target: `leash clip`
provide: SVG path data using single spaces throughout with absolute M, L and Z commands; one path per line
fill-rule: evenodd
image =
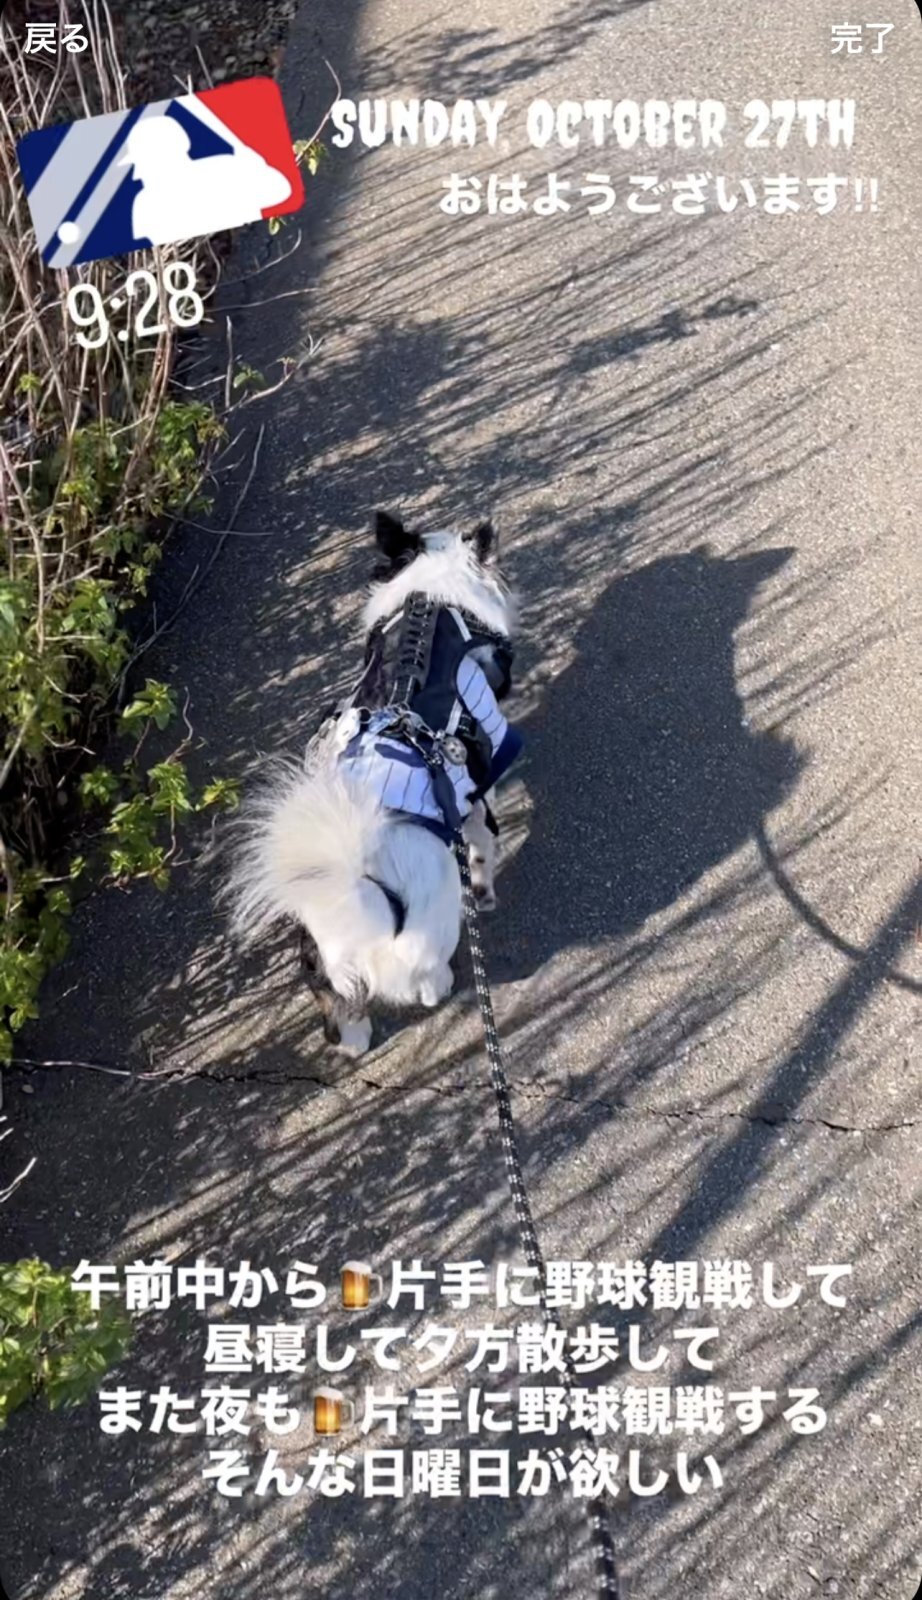
M 439 735 L 436 742 L 439 747 L 444 761 L 454 766 L 467 766 L 467 751 L 463 741 L 455 735 Z

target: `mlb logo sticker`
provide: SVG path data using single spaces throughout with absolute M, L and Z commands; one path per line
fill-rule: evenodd
M 50 267 L 61 268 L 207 234 L 298 210 L 304 201 L 303 186 L 278 85 L 272 79 L 261 77 L 32 132 L 18 141 L 17 152 L 41 255 Z

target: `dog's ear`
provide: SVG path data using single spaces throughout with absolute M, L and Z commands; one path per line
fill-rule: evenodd
M 495 558 L 498 552 L 498 538 L 491 520 L 481 521 L 471 532 L 462 535 L 463 542 L 473 545 L 477 560 L 482 564 L 486 564 Z
M 383 510 L 377 510 L 374 517 L 374 532 L 377 545 L 382 554 L 392 563 L 397 563 L 409 553 L 417 553 L 421 547 L 420 535 L 416 532 L 407 530 L 401 521 Z

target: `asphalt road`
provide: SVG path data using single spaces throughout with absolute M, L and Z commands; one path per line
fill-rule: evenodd
M 301 230 L 248 240 L 224 290 L 239 353 L 259 368 L 316 347 L 290 385 L 252 408 L 223 516 L 239 494 L 259 423 L 266 425 L 252 485 L 233 538 L 151 666 L 189 689 L 202 767 L 247 773 L 261 752 L 296 746 L 349 673 L 374 505 L 398 507 L 438 525 L 495 511 L 523 611 L 517 706 L 528 754 L 504 795 L 505 859 L 488 947 L 534 1207 L 550 1258 L 748 1261 L 802 1282 L 809 1264 L 851 1263 L 844 1309 L 824 1304 L 814 1279 L 792 1310 L 642 1311 L 643 1339 L 714 1320 L 722 1332 L 715 1375 L 724 1390 L 817 1388 L 829 1415 L 824 1431 L 801 1437 L 776 1415 L 758 1433 L 641 1440 L 646 1466 L 713 1454 L 724 1486 L 618 1500 L 613 1524 L 629 1597 L 910 1600 L 920 1579 L 920 1062 L 914 1030 L 920 985 L 918 559 L 920 148 L 911 113 L 922 69 L 922 28 L 911 0 L 893 0 L 883 54 L 831 55 L 830 25 L 848 20 L 831 0 L 778 0 L 760 11 L 737 0 L 526 0 L 453 9 L 356 0 L 303 7 L 284 62 L 283 83 L 295 135 L 310 135 L 330 94 L 324 54 L 352 96 L 504 97 L 510 103 L 497 148 L 336 150 L 312 184 Z M 207 861 L 162 896 L 144 889 L 87 907 L 29 1053 L 165 1075 L 137 1082 L 74 1068 L 8 1074 L 9 1162 L 38 1166 L 4 1211 L 5 1254 L 37 1250 L 58 1261 L 211 1257 L 271 1265 L 297 1254 L 333 1274 L 344 1257 L 495 1260 L 515 1253 L 514 1230 L 466 970 L 456 1000 L 344 1073 L 325 1052 L 284 940 L 245 966 L 227 945 Z M 201 1481 L 202 1442 L 167 1433 L 102 1437 L 93 1408 L 65 1416 L 21 1412 L 3 1446 L 4 1582 L 26 1600 L 288 1600 L 308 1594 L 486 1600 L 591 1594 L 581 1509 L 567 1498 L 367 1501 L 310 1495 L 223 1500 Z M 856 97 L 855 148 L 709 151 L 531 150 L 521 132 L 529 102 L 591 99 Z M 437 201 L 451 171 L 529 176 L 608 171 L 622 196 L 636 174 L 657 173 L 662 212 L 445 217 Z M 669 182 L 692 171 L 734 177 L 839 172 L 880 182 L 876 212 L 848 196 L 831 215 L 675 214 Z M 121 1382 L 199 1387 L 204 1318 L 185 1307 L 145 1319 Z M 190 531 L 171 568 L 177 590 L 210 538 Z M 310 1449 L 309 1429 L 283 1441 L 289 1463 Z M 702 1381 L 670 1356 L 668 1382 Z

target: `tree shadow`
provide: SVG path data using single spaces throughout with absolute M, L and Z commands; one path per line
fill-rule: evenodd
M 519 681 L 531 829 L 500 879 L 501 909 L 486 936 L 496 983 L 528 1185 L 547 1256 L 610 1259 L 702 1249 L 808 1258 L 817 1241 L 862 1256 L 864 1317 L 832 1324 L 809 1308 L 791 1336 L 761 1315 L 727 1356 L 727 1386 L 831 1371 L 840 1428 L 858 1439 L 878 1359 L 904 1356 L 918 1323 L 905 1231 L 888 1222 L 867 1248 L 895 1170 L 872 1146 L 821 1121 L 813 1102 L 889 979 L 911 905 L 868 954 L 857 937 L 802 991 L 798 901 L 779 893 L 759 854 L 767 820 L 806 770 L 804 753 L 769 731 L 861 670 L 881 619 L 836 615 L 836 544 L 809 566 L 814 467 L 833 442 L 823 391 L 838 362 L 810 259 L 730 254 L 721 224 L 656 221 L 587 250 L 584 232 L 473 219 L 461 232 L 437 212 L 439 153 L 380 151 L 324 162 L 310 196 L 304 242 L 271 274 L 225 285 L 238 353 L 260 369 L 322 330 L 323 354 L 270 402 L 254 402 L 237 483 L 227 486 L 213 523 L 230 515 L 258 422 L 268 423 L 251 494 L 221 560 L 147 665 L 194 688 L 192 718 L 210 743 L 190 764 L 247 773 L 264 749 L 293 747 L 352 666 L 351 635 L 367 573 L 366 515 L 383 498 L 442 522 L 499 499 L 526 608 Z M 36 1174 L 4 1215 L 12 1248 L 58 1259 L 253 1259 L 278 1269 L 296 1254 L 322 1263 L 328 1282 L 346 1257 L 498 1260 L 518 1250 L 474 1002 L 468 992 L 343 1077 L 331 1073 L 285 937 L 245 965 L 228 946 L 208 870 L 178 878 L 165 899 L 146 885 L 84 908 L 29 1053 L 165 1072 L 160 1082 L 73 1071 L 15 1074 L 17 1168 L 36 1155 Z M 101 1439 L 93 1408 L 68 1416 L 30 1407 L 13 1421 L 3 1467 L 12 1565 L 32 1596 L 187 1594 L 237 1600 L 349 1591 L 362 1600 L 567 1595 L 584 1511 L 551 1492 L 545 1503 L 305 1501 L 221 1505 L 201 1482 L 202 1438 Z M 872 1487 L 840 1471 L 841 1434 L 818 1456 L 766 1429 L 717 1504 L 632 1506 L 618 1546 L 638 1595 L 751 1593 L 752 1551 L 782 1560 L 790 1529 L 835 1491 L 838 1514 L 861 1536 L 854 1571 L 881 1574 L 880 1544 L 895 1514 L 879 1453 Z M 312 7 L 286 95 L 295 135 L 310 136 L 330 93 L 323 55 L 367 94 L 414 82 L 443 98 L 497 92 L 572 60 L 635 5 L 574 0 L 543 26 L 507 33 L 443 13 L 354 53 L 363 8 Z M 880 777 L 835 768 L 827 795 L 775 820 L 784 859 L 850 849 Z M 200 1389 L 205 1315 L 145 1319 L 116 1382 Z M 901 1014 L 842 1073 L 885 1082 Z M 180 595 L 210 536 L 191 529 L 163 581 Z M 796 1017 L 797 1039 L 771 1011 L 781 987 Z M 255 263 L 278 247 L 255 229 L 245 248 Z M 802 1593 L 797 1549 L 777 1591 Z M 470 1384 L 457 1363 L 443 1381 Z M 880 1308 L 894 1332 L 882 1346 Z
M 594 38 L 648 4 L 651 0 L 565 0 L 552 19 L 515 33 L 513 26 L 479 26 L 461 20 L 455 8 L 446 6 L 433 18 L 407 27 L 371 56 L 362 85 L 363 94 L 390 94 L 411 61 L 415 72 L 411 81 L 424 85 L 430 96 L 451 101 L 464 96 L 502 96 L 511 86 L 528 80 L 552 64 L 559 65 L 586 50 Z

